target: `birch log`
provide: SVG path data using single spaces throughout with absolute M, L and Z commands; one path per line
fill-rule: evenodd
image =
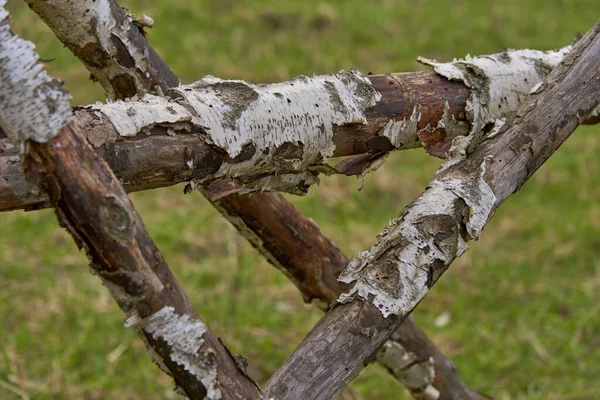
M 186 96 L 175 100 L 149 95 L 136 102 L 116 102 L 77 110 L 75 121 L 97 150 L 109 163 L 128 191 L 147 189 L 188 181 L 195 187 L 201 184 L 208 186 L 206 193 L 213 200 L 233 194 L 256 190 L 281 190 L 301 194 L 317 181 L 319 172 L 359 174 L 388 151 L 423 146 L 433 155 L 444 156 L 453 137 L 467 134 L 472 127 L 484 127 L 496 118 L 510 115 L 523 97 L 565 54 L 567 47 L 559 51 L 547 52 L 520 50 L 447 63 L 434 63 L 436 70 L 467 71 L 459 77 L 462 81 L 452 81 L 434 72 L 363 76 L 356 72 L 346 72 L 263 86 L 249 85 L 239 81 L 223 81 L 208 77 L 194 84 L 178 87 L 172 94 Z M 4 179 L 0 180 L 0 210 L 43 208 L 45 199 L 32 194 L 25 184 L 14 150 L 0 132 L 0 172 Z M 361 155 L 346 159 L 334 167 L 326 163 L 327 156 Z M 239 98 L 244 93 L 251 98 L 231 105 L 227 102 Z M 304 120 L 304 132 L 291 129 Z M 473 111 L 473 103 L 486 104 Z M 499 74 L 492 66 L 497 64 L 502 67 Z M 351 93 L 358 95 L 356 99 L 348 99 Z M 298 102 L 305 105 L 290 106 Z M 597 122 L 597 117 L 588 121 Z
M 600 71 L 597 66 L 600 55 L 600 20 L 575 46 L 573 50 L 542 84 L 536 86 L 512 119 L 502 127 L 502 120 L 482 138 L 478 146 L 469 153 L 469 145 L 476 132 L 467 138 L 457 138 L 451 150 L 451 156 L 440 169 L 423 194 L 404 210 L 403 215 L 390 221 L 390 225 L 380 234 L 374 247 L 354 258 L 340 280 L 353 286 L 338 299 L 340 304 L 330 310 L 313 329 L 291 356 L 273 376 L 263 390 L 270 397 L 324 399 L 332 398 L 373 359 L 384 342 L 422 299 L 452 262 L 467 249 L 467 241 L 477 238 L 496 208 L 523 185 L 527 180 L 569 136 L 582 121 L 594 113 L 600 103 Z M 452 71 L 444 71 L 451 77 L 459 77 Z
M 95 78 L 103 84 L 109 98 L 124 98 L 133 93 L 140 95 L 178 85 L 177 80 L 147 42 L 142 28 L 113 1 L 101 1 L 73 3 L 61 1 L 49 3 L 34 1 L 28 2 L 34 9 L 87 66 Z M 300 271 L 307 265 L 307 282 L 300 286 L 311 291 L 310 286 L 318 287 L 316 298 L 329 304 L 339 292 L 337 284 L 323 296 L 319 296 L 319 289 L 327 290 L 327 284 L 336 283 L 335 278 L 348 262 L 329 240 L 323 237 L 313 223 L 301 214 L 279 194 L 255 194 L 252 201 L 233 195 L 213 204 L 278 268 Z M 199 141 L 192 135 L 172 137 L 167 134 L 148 138 L 152 141 L 168 140 L 149 147 L 147 139 L 144 147 L 139 140 L 133 150 L 143 147 L 145 153 L 135 159 L 132 149 L 119 149 L 118 144 L 98 146 L 99 134 L 92 141 L 114 169 L 129 189 L 145 186 L 172 184 L 182 177 L 187 181 L 199 175 L 197 169 L 189 167 L 189 155 L 199 155 L 198 165 L 214 165 L 209 155 L 197 147 Z M 457 377 L 451 362 L 445 358 L 416 326 L 407 322 L 399 330 L 408 354 L 414 355 L 411 348 L 419 354 L 422 360 L 436 359 L 435 376 L 436 386 L 441 390 L 443 398 L 475 398 Z M 292 225 L 296 235 L 303 235 L 308 248 L 300 253 L 305 257 L 298 257 L 298 246 L 291 247 L 286 233 Z M 464 89 L 461 85 L 448 82 L 434 74 L 428 79 L 434 90 Z M 320 247 L 324 254 L 332 253 L 331 269 L 325 260 L 314 256 Z M 404 103 L 409 99 L 411 85 L 405 85 L 398 98 Z M 110 155 L 128 154 L 129 163 L 111 161 Z M 286 216 L 285 230 L 281 220 L 267 218 L 270 212 Z M 369 149 L 368 141 L 358 135 L 354 141 L 358 146 Z M 148 158 L 168 161 L 159 167 L 148 162 Z M 111 26 L 118 26 L 109 43 L 106 39 Z M 66 21 L 64 15 L 80 15 L 79 19 Z M 141 171 L 124 178 L 126 174 L 136 167 Z M 316 268 L 320 271 L 313 281 L 309 276 Z M 360 169 L 360 162 L 345 165 Z M 108 58 L 107 62 L 100 65 L 95 60 Z M 176 156 L 168 156 L 171 149 L 176 149 Z M 420 393 L 420 389 L 409 388 L 413 394 Z M 327 276 L 331 277 L 322 284 L 318 280 Z M 183 166 L 180 160 L 181 148 L 184 154 Z M 127 182 L 139 182 L 129 188 Z M 136 68 L 130 68 L 131 59 Z M 216 172 L 209 168 L 205 173 Z M 433 102 L 440 102 L 432 95 Z M 238 211 L 233 210 L 242 203 Z M 345 173 L 352 173 L 350 167 Z M 111 12 L 100 12 L 107 9 Z
M 68 230 L 79 247 L 85 249 L 91 261 L 92 271 L 99 276 L 119 305 L 128 316 L 126 324 L 136 330 L 145 343 L 153 359 L 167 374 L 171 375 L 182 392 L 191 398 L 226 399 L 262 398 L 258 388 L 238 366 L 233 357 L 216 336 L 212 334 L 193 309 L 144 227 L 125 191 L 107 165 L 93 150 L 85 139 L 69 121 L 71 115 L 70 96 L 61 87 L 60 82 L 49 77 L 42 69 L 32 43 L 20 39 L 10 31 L 8 14 L 4 8 L 5 0 L 0 0 L 0 111 L 0 125 L 19 152 L 26 176 L 42 190 L 47 192 L 55 208 L 59 223 Z

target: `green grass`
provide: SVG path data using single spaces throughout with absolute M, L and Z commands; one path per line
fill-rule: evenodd
M 600 399 L 600 160 L 600 127 L 583 127 L 498 211 L 478 242 L 449 270 L 415 312 L 413 317 L 454 361 L 467 384 L 498 399 Z M 128 0 L 121 3 L 135 13 L 148 13 L 157 23 L 149 32 L 150 41 L 183 80 L 190 82 L 206 74 L 262 82 L 284 80 L 300 74 L 324 73 L 353 67 L 366 72 L 400 72 L 421 68 L 414 60 L 419 55 L 445 60 L 466 55 L 494 52 L 506 47 L 550 49 L 570 43 L 578 32 L 586 32 L 600 15 L 598 0 L 514 1 L 497 2 L 471 1 L 277 1 L 189 0 L 148 2 Z M 174 399 L 170 381 L 152 364 L 133 332 L 123 327 L 123 315 L 97 279 L 89 275 L 86 258 L 58 226 L 52 211 L 2 213 L 0 236 L 0 399 Z M 181 186 L 132 195 L 151 233 L 197 310 L 232 350 L 250 358 L 250 374 L 263 383 L 296 346 L 322 314 L 313 307 L 303 304 L 293 284 L 265 262 L 197 192 L 184 197 Z M 397 215 L 424 187 L 440 162 L 418 150 L 394 153 L 383 168 L 367 177 L 363 191 L 354 178 L 330 177 L 303 198 L 289 198 L 350 256 L 369 247 L 389 218 Z M 78 104 L 102 100 L 102 89 L 88 80 L 88 73 L 21 2 L 9 0 L 15 31 L 36 43 L 42 59 L 56 59 L 48 64 L 49 73 L 62 78 Z M 345 399 L 407 399 L 403 389 L 376 365 L 369 366 L 343 395 Z M 447 326 L 436 326 L 435 320 L 445 312 L 451 317 Z

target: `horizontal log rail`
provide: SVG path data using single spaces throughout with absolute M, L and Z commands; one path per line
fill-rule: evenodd
M 255 190 L 280 190 L 303 194 L 321 172 L 330 173 L 359 174 L 379 157 L 389 151 L 423 146 L 434 155 L 443 157 L 454 137 L 466 134 L 514 111 L 523 97 L 567 52 L 566 48 L 556 52 L 515 51 L 511 59 L 525 61 L 509 75 L 503 70 L 497 72 L 490 66 L 487 73 L 488 87 L 493 87 L 494 98 L 480 94 L 481 88 L 469 88 L 474 78 L 460 78 L 465 82 L 450 80 L 439 73 L 431 71 L 371 76 L 364 80 L 355 74 L 341 74 L 339 79 L 346 77 L 361 86 L 354 89 L 365 91 L 378 100 L 370 107 L 365 107 L 362 121 L 354 121 L 351 106 L 346 111 L 348 119 L 345 123 L 329 118 L 330 141 L 323 141 L 319 122 L 313 136 L 284 140 L 282 130 L 274 131 L 265 139 L 263 130 L 270 130 L 272 126 L 262 124 L 259 116 L 246 118 L 245 127 L 254 133 L 243 143 L 228 143 L 222 132 L 214 135 L 206 126 L 214 123 L 212 114 L 203 116 L 190 110 L 180 98 L 172 101 L 153 96 L 137 102 L 118 102 L 76 110 L 74 122 L 98 152 L 110 165 L 128 191 L 138 191 L 192 181 L 194 185 L 208 185 L 207 195 L 213 200 L 234 194 Z M 0 131 L 0 211 L 46 207 L 45 198 L 28 190 L 19 167 L 15 151 Z M 191 92 L 209 104 L 215 88 L 225 87 L 220 97 L 215 100 L 214 108 L 233 95 L 238 85 L 251 92 L 256 88 L 264 98 L 267 92 L 286 89 L 289 96 L 300 99 L 305 89 L 306 79 L 270 86 L 269 91 L 237 82 L 211 79 L 203 83 L 181 86 L 174 95 Z M 436 70 L 466 65 L 477 65 L 480 60 L 489 60 L 492 56 L 450 63 L 433 64 Z M 328 156 L 357 156 L 343 160 L 333 168 L 324 163 Z M 473 116 L 472 104 L 485 101 L 487 109 Z M 273 116 L 271 124 L 284 123 L 287 115 L 281 114 L 276 122 Z M 274 106 L 280 105 L 278 96 L 264 101 Z M 330 76 L 323 76 L 317 83 L 325 87 Z M 495 58 L 511 57 L 509 53 L 498 53 Z M 598 123 L 596 115 L 583 122 Z M 228 111 L 218 113 L 219 117 L 236 114 Z M 515 86 L 514 82 L 526 82 L 526 86 Z M 328 146 L 330 153 L 321 154 Z

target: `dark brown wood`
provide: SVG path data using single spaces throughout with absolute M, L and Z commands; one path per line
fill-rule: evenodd
M 223 201 L 215 201 L 215 206 L 224 214 L 237 217 L 232 221 L 238 229 L 270 262 L 287 275 L 298 288 L 306 302 L 317 302 L 324 309 L 328 309 L 331 304 L 347 286 L 336 279 L 346 267 L 348 260 L 335 245 L 321 233 L 317 225 L 302 214 L 279 193 L 263 193 L 231 197 Z M 259 208 L 262 213 L 256 213 Z
M 390 119 L 398 121 L 409 119 L 415 107 L 420 107 L 421 117 L 418 124 L 419 133 L 412 140 L 402 145 L 402 149 L 414 148 L 423 146 L 427 150 L 436 148 L 435 156 L 443 156 L 445 151 L 440 153 L 441 149 L 447 150 L 452 138 L 456 136 L 458 132 L 446 132 L 446 128 L 438 127 L 438 122 L 442 119 L 445 103 L 448 102 L 451 115 L 459 122 L 464 122 L 468 128 L 469 121 L 466 116 L 465 107 L 471 91 L 461 82 L 448 80 L 432 71 L 372 75 L 368 76 L 374 87 L 383 96 L 377 105 L 367 111 L 368 124 L 337 127 L 334 133 L 334 142 L 336 146 L 336 155 L 348 155 L 368 153 L 376 153 L 393 150 L 393 146 L 386 137 L 381 136 L 381 132 Z
M 571 53 L 547 78 L 540 88 L 526 99 L 515 115 L 500 132 L 483 140 L 466 158 L 448 166 L 435 180 L 449 176 L 459 180 L 461 175 L 467 185 L 479 182 L 481 165 L 487 166 L 483 178 L 495 195 L 494 209 L 522 186 L 526 181 L 558 148 L 584 119 L 600 106 L 600 70 L 597 65 L 600 54 L 600 20 L 575 46 Z M 312 399 L 330 399 L 344 387 L 372 358 L 374 354 L 416 305 L 411 303 L 409 310 L 384 318 L 382 314 L 369 300 L 356 296 L 350 302 L 332 308 L 311 331 L 292 355 L 273 376 L 264 388 L 266 395 L 276 398 L 296 398 L 310 391 Z M 429 234 L 439 246 L 447 246 L 440 242 L 458 234 L 467 241 L 471 236 L 464 219 L 478 211 L 476 205 L 470 207 L 458 200 L 452 207 L 454 215 L 443 213 L 438 216 L 432 214 L 422 221 L 424 229 L 419 235 Z M 401 237 L 396 244 L 377 252 L 378 258 L 372 260 L 365 268 L 369 268 L 370 284 L 379 287 L 393 287 L 390 292 L 403 292 L 398 275 L 405 273 L 389 268 L 396 265 L 398 252 L 408 246 L 409 239 Z M 454 259 L 443 261 L 438 259 L 431 265 L 418 265 L 429 272 L 428 288 L 432 286 Z
M 108 287 L 124 312 L 140 319 L 142 324 L 139 332 L 159 356 L 154 360 L 162 362 L 177 384 L 192 399 L 205 398 L 207 390 L 199 379 L 178 363 L 172 360 L 173 343 L 168 343 L 144 330 L 142 321 L 166 307 L 172 307 L 178 316 L 186 316 L 195 322 L 200 320 L 146 230 L 132 203 L 107 164 L 94 151 L 83 136 L 81 136 L 72 125 L 66 127 L 54 138 L 46 144 L 30 142 L 24 158 L 25 170 L 49 195 L 60 223 L 70 232 L 79 247 L 85 249 L 91 261 L 92 268 Z M 260 392 L 245 372 L 239 369 L 234 359 L 217 337 L 207 330 L 203 335 L 204 343 L 196 352 L 195 362 L 214 364 L 218 373 L 215 388 L 220 391 L 223 399 L 237 399 L 260 398 Z

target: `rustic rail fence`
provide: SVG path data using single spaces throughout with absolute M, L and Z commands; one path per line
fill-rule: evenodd
M 598 123 L 600 107 L 600 22 L 572 45 L 555 51 L 514 50 L 447 63 L 420 60 L 434 71 L 366 76 L 357 71 L 302 78 L 265 86 L 211 77 L 183 86 L 147 42 L 143 28 L 152 20 L 134 18 L 113 0 L 26 1 L 103 86 L 110 103 L 72 109 L 68 93 L 44 72 L 32 44 L 11 33 L 9 15 L 0 2 L 0 189 L 0 211 L 53 207 L 59 220 L 89 257 L 93 269 L 127 316 L 126 325 L 138 333 L 158 366 L 173 378 L 180 392 L 191 398 L 230 399 L 325 399 L 333 397 L 371 361 L 377 360 L 418 399 L 476 399 L 482 396 L 462 383 L 452 363 L 407 316 L 455 259 L 467 249 L 467 241 L 477 238 L 497 207 L 521 186 L 581 123 Z M 187 190 L 199 189 L 254 247 L 296 284 L 306 301 L 318 304 L 327 313 L 261 390 L 246 373 L 242 356 L 232 355 L 191 306 L 145 229 L 126 193 L 171 185 L 188 181 Z M 429 154 L 447 159 L 424 192 L 382 231 L 373 247 L 349 261 L 313 223 L 275 191 L 303 194 L 323 174 L 363 175 L 378 167 L 391 151 L 423 146 Z M 326 162 L 333 156 L 346 157 L 335 166 Z

